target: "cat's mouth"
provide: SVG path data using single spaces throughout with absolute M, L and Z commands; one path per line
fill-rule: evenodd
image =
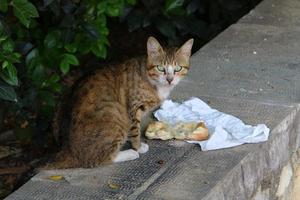
M 163 85 L 169 87 L 174 87 L 176 84 L 172 82 L 170 83 L 168 83 L 168 82 Z
M 175 85 L 171 82 L 167 82 L 166 85 Z

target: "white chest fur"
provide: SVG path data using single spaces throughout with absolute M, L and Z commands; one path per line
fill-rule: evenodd
M 157 89 L 158 95 L 161 101 L 165 100 L 166 99 L 167 99 L 170 94 L 170 93 L 174 87 L 175 86 L 157 86 Z

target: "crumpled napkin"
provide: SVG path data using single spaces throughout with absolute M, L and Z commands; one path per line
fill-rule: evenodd
M 157 111 L 154 112 L 154 116 L 160 121 L 166 122 L 170 124 L 174 124 L 180 122 L 195 122 L 203 121 L 206 125 L 209 130 L 210 136 L 208 140 L 204 141 L 187 141 L 191 143 L 196 143 L 200 145 L 202 150 L 205 151 L 226 148 L 232 147 L 246 143 L 257 143 L 267 141 L 269 135 L 270 129 L 264 124 L 259 124 L 256 126 L 246 125 L 239 119 L 231 115 L 223 113 L 215 109 L 213 109 L 204 102 L 198 98 L 194 97 L 180 104 L 172 101 L 173 100 L 165 100 Z

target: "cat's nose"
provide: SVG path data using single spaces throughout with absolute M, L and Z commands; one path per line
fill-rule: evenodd
M 173 77 L 168 77 L 166 78 L 169 84 L 171 84 L 172 80 L 173 82 Z

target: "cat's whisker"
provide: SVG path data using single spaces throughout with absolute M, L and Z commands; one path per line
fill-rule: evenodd
M 179 82 L 184 83 L 194 83 L 194 81 L 190 79 L 186 78 L 183 79 Z

